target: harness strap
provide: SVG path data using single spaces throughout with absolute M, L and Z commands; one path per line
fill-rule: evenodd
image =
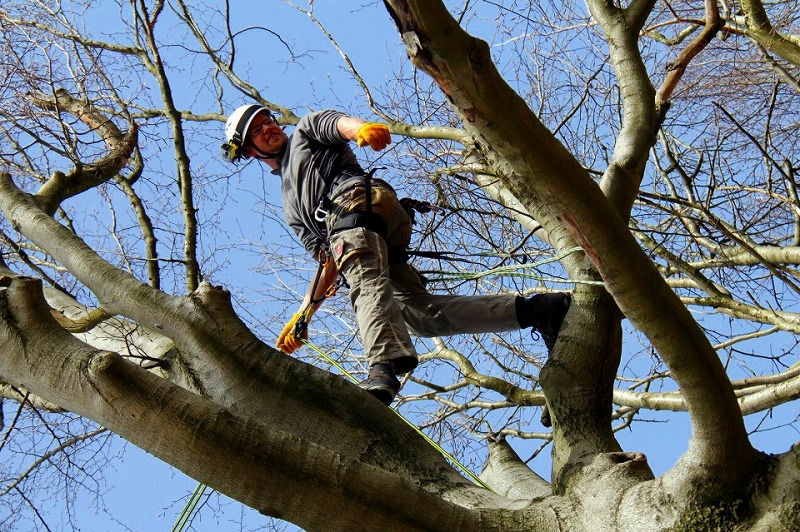
M 373 169 L 367 175 L 361 168 L 347 167 L 342 167 L 325 179 L 324 191 L 317 207 L 314 212 L 314 218 L 319 222 L 324 222 L 332 206 L 330 196 L 337 186 L 351 178 L 364 177 L 368 178 L 366 182 L 368 188 L 372 188 L 369 180 L 377 169 Z M 371 211 L 371 194 L 368 195 L 368 206 Z
M 453 252 L 443 251 L 435 251 L 411 250 L 404 246 L 396 246 L 388 249 L 388 256 L 389 264 L 400 264 L 407 263 L 411 257 L 420 257 L 441 260 L 452 260 L 457 254 Z
M 376 233 L 386 240 L 388 236 L 388 229 L 382 217 L 372 212 L 358 211 L 349 213 L 335 222 L 329 233 L 329 238 L 335 234 L 344 230 L 361 227 Z
M 336 233 L 345 230 L 361 227 L 376 233 L 386 240 L 388 239 L 388 229 L 382 217 L 373 212 L 372 195 L 372 181 L 374 174 L 379 168 L 374 168 L 363 174 L 352 174 L 348 171 L 341 172 L 331 183 L 331 190 L 340 176 L 353 177 L 361 175 L 364 179 L 366 202 L 364 210 L 351 212 L 343 216 L 334 224 L 329 233 L 329 238 Z M 390 265 L 407 263 L 411 256 L 420 256 L 432 258 L 446 258 L 449 252 L 436 252 L 410 251 L 404 246 L 399 246 L 388 249 L 388 260 Z M 409 215 L 414 223 L 414 212 L 426 213 L 440 209 L 429 202 L 416 200 L 411 198 L 401 198 L 399 202 Z
M 388 249 L 388 261 L 390 265 L 403 264 L 407 263 L 410 257 L 409 250 L 404 246 L 396 246 Z
M 373 168 L 369 172 L 362 174 L 364 178 L 366 204 L 364 210 L 354 211 L 347 214 L 338 219 L 333 225 L 328 236 L 329 238 L 336 233 L 345 230 L 361 227 L 376 233 L 381 236 L 385 241 L 388 237 L 388 229 L 385 222 L 382 217 L 373 211 L 372 196 L 372 181 L 374 174 L 379 168 Z
M 372 178 L 376 170 L 377 169 L 371 169 L 365 176 L 365 187 L 366 213 L 372 215 Z

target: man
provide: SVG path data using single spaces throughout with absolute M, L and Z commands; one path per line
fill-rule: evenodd
M 424 337 L 504 331 L 532 327 L 542 335 L 548 349 L 552 348 L 570 301 L 569 293 L 537 295 L 527 298 L 511 295 L 462 296 L 432 295 L 426 290 L 418 272 L 404 260 L 411 235 L 412 219 L 389 184 L 364 172 L 349 145 L 351 140 L 380 152 L 392 141 L 386 125 L 367 122 L 332 110 L 310 113 L 300 120 L 291 136 L 287 136 L 270 111 L 260 105 L 246 105 L 236 109 L 227 120 L 222 154 L 230 161 L 254 158 L 267 165 L 281 178 L 282 203 L 286 220 L 311 255 L 320 258 L 321 267 L 298 310 L 287 323 L 277 341 L 277 346 L 287 354 L 296 350 L 307 337 L 307 324 L 324 300 L 327 291 L 341 274 L 349 285 L 351 298 L 370 369 L 367 378 L 359 385 L 388 406 L 401 388 L 397 377 L 414 369 L 419 361 L 408 331 Z

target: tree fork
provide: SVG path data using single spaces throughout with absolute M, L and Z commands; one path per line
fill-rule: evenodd
M 726 486 L 738 486 L 750 476 L 756 456 L 748 440 L 739 408 L 724 369 L 706 336 L 632 236 L 627 225 L 577 160 L 545 127 L 501 77 L 488 56 L 486 45 L 464 32 L 441 2 L 412 0 L 384 1 L 397 24 L 412 62 L 434 78 L 462 118 L 466 129 L 486 152 L 501 181 L 519 198 L 537 197 L 544 201 L 588 255 L 620 309 L 638 329 L 644 332 L 669 366 L 685 397 L 691 414 L 693 431 L 688 454 L 704 462 L 706 467 L 687 477 L 684 470 L 676 469 L 670 487 L 679 491 L 689 486 L 704 485 L 710 491 L 725 491 Z

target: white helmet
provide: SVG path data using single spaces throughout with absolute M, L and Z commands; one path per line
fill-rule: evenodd
M 274 119 L 274 117 L 267 107 L 257 104 L 252 104 L 239 107 L 232 112 L 226 121 L 225 130 L 225 137 L 227 142 L 221 145 L 222 157 L 231 163 L 247 157 L 244 153 L 242 149 L 245 143 L 248 129 L 254 117 L 260 112 L 266 113 Z

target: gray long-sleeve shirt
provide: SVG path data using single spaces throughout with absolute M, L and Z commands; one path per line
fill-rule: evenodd
M 285 219 L 300 239 L 305 249 L 315 257 L 327 239 L 325 224 L 315 219 L 315 212 L 319 206 L 326 192 L 326 184 L 344 168 L 357 172 L 363 171 L 349 145 L 349 141 L 340 135 L 337 125 L 338 121 L 344 114 L 333 109 L 306 114 L 299 122 L 291 135 L 283 152 L 277 156 L 278 169 L 274 172 L 281 176 L 282 205 Z

